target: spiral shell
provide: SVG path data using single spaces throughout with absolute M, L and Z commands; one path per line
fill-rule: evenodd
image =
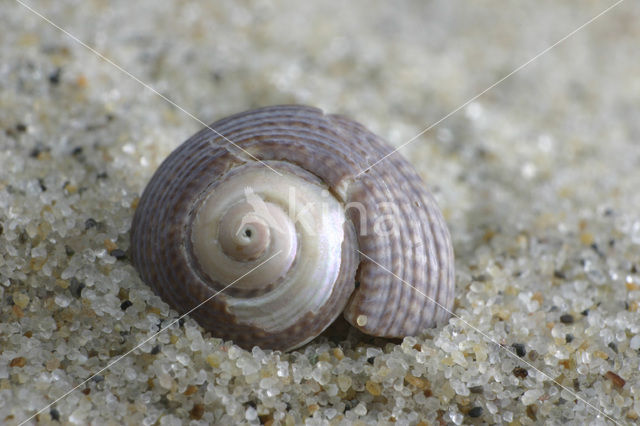
M 226 117 L 197 133 L 171 153 L 155 173 L 141 197 L 131 227 L 131 257 L 143 280 L 181 314 L 207 301 L 189 314 L 214 335 L 232 340 L 240 346 L 290 350 L 305 344 L 323 331 L 341 312 L 352 325 L 368 334 L 385 337 L 412 336 L 447 319 L 454 302 L 453 253 L 446 224 L 434 200 L 411 165 L 376 136 L 354 121 L 306 106 L 272 106 Z M 383 161 L 363 173 L 370 165 L 389 154 Z

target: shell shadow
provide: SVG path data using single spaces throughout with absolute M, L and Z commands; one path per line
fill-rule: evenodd
M 403 338 L 385 338 L 367 335 L 363 333 L 348 323 L 341 314 L 332 324 L 315 339 L 308 344 L 298 349 L 303 350 L 310 344 L 316 343 L 325 339 L 336 346 L 347 346 L 354 347 L 361 345 L 383 348 L 389 343 L 398 344 L 402 343 Z

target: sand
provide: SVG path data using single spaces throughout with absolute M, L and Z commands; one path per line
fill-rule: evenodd
M 399 424 L 635 424 L 640 417 L 640 110 L 639 3 L 625 1 L 527 65 L 523 65 L 612 5 L 613 1 L 464 2 L 460 1 L 353 2 L 233 1 L 202 2 L 166 1 L 29 1 L 30 6 L 78 39 L 73 39 L 19 3 L 4 0 L 0 17 L 0 424 L 260 424 L 284 425 Z M 128 257 L 129 228 L 137 199 L 156 167 L 171 151 L 206 123 L 252 107 L 284 103 L 308 104 L 352 117 L 398 147 L 428 129 L 400 151 L 412 162 L 434 194 L 447 220 L 456 251 L 456 300 L 453 317 L 446 325 L 400 341 L 370 339 L 352 332 L 345 336 L 323 336 L 293 353 L 242 349 L 207 333 L 188 317 L 155 336 L 179 316 L 140 280 Z M 109 58 L 103 61 L 79 40 Z

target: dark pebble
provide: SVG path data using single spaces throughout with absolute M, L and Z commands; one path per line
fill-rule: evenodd
M 528 375 L 528 371 L 525 369 L 521 367 L 515 367 L 513 370 L 513 372 L 514 376 L 515 376 L 522 379 L 526 378 Z
M 520 357 L 524 357 L 526 354 L 526 352 L 524 344 L 518 343 L 513 343 L 512 346 L 516 352 L 516 354 Z
M 115 249 L 110 252 L 110 255 L 114 257 L 119 260 L 123 260 L 126 259 L 126 252 L 123 250 L 119 249 Z
M 155 355 L 159 353 L 160 353 L 161 349 L 160 350 L 160 345 L 155 345 L 152 349 L 150 353 L 150 354 Z
M 89 229 L 97 226 L 97 222 L 94 218 L 90 218 L 85 221 L 85 230 L 87 230 Z
M 61 70 L 60 68 L 56 68 L 53 72 L 50 73 L 48 77 L 49 81 L 52 85 L 58 85 L 60 82 Z
M 70 246 L 66 245 L 65 246 L 65 252 L 68 257 L 74 256 L 75 252 Z
M 106 179 L 108 178 L 108 174 L 106 172 L 102 172 L 98 174 L 97 175 L 97 179 Z
M 77 279 L 75 277 L 71 278 L 69 289 L 73 296 L 77 298 L 81 298 L 82 289 L 85 288 L 85 284 L 81 282 Z
M 183 327 L 185 323 L 185 319 L 183 317 L 178 320 L 179 327 Z
M 3 233 L 3 229 L 4 231 L 2 223 L 0 223 L 0 235 L 4 234 Z
M 608 345 L 608 347 L 612 349 L 616 354 L 618 353 L 618 349 L 616 343 L 614 342 L 610 342 Z
M 565 324 L 572 324 L 574 323 L 574 319 L 572 315 L 568 314 L 564 314 L 560 317 L 560 321 Z
M 560 279 L 566 279 L 566 275 L 561 271 L 557 270 L 555 271 L 554 272 L 554 277 Z
M 472 386 L 474 387 L 470 387 L 469 390 L 470 392 L 475 394 L 479 394 L 483 392 L 483 386 Z
M 126 301 L 122 302 L 120 306 L 123 311 L 124 311 L 131 306 L 132 306 L 133 303 L 129 300 L 124 300 Z
M 588 316 L 589 312 L 589 309 L 586 309 L 580 313 L 582 314 L 580 315 L 584 316 Z
M 367 360 L 368 363 L 372 365 L 374 364 L 375 357 L 369 357 Z
M 83 148 L 81 147 L 75 147 L 72 151 L 72 155 L 74 156 L 78 156 L 82 154 L 83 152 Z
M 526 411 L 527 416 L 532 420 L 535 421 L 537 420 L 537 406 L 536 406 L 532 404 L 527 406 Z
M 572 342 L 574 340 L 574 336 L 571 334 L 566 334 L 565 337 L 565 342 L 568 343 Z
M 626 381 L 621 377 L 617 374 L 612 371 L 607 371 L 604 375 L 605 378 L 609 379 L 616 388 L 623 388 L 626 383 Z
M 17 129 L 15 130 L 22 133 L 27 131 L 27 126 L 25 124 L 21 123 L 17 123 L 15 128 Z
M 479 417 L 481 416 L 483 412 L 483 408 L 478 406 L 471 408 L 468 413 L 469 416 L 474 418 Z
M 169 401 L 166 394 L 163 394 L 158 401 L 158 404 L 163 407 L 168 408 L 169 406 Z
M 52 420 L 57 421 L 61 420 L 60 419 L 60 414 L 58 410 L 56 408 L 52 408 L 50 411 L 50 415 Z
M 97 383 L 104 381 L 104 376 L 100 375 L 97 375 L 93 377 L 92 380 L 93 381 Z

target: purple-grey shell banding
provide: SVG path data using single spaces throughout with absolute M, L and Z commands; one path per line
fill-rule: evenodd
M 184 314 L 215 294 L 215 296 L 189 314 L 215 336 L 229 339 L 241 346 L 290 350 L 305 344 L 326 329 L 342 312 L 351 324 L 367 334 L 385 337 L 416 335 L 449 319 L 454 299 L 454 257 L 447 226 L 433 198 L 412 166 L 398 153 L 393 153 L 362 174 L 369 166 L 393 151 L 385 142 L 359 124 L 342 116 L 328 115 L 316 108 L 293 105 L 266 107 L 237 114 L 221 120 L 195 134 L 170 154 L 153 176 L 138 203 L 131 229 L 131 258 L 143 280 L 177 311 Z M 287 195 L 278 194 L 292 187 L 300 192 L 298 202 L 327 200 L 329 213 L 314 211 L 312 215 L 329 229 L 305 230 L 295 217 L 282 216 L 291 222 L 275 230 L 256 215 L 240 224 L 232 213 L 246 211 L 247 194 L 272 209 L 287 211 Z M 219 223 L 241 227 L 249 238 L 271 238 L 266 241 L 233 239 L 235 234 L 218 230 Z M 227 208 L 222 200 L 228 192 L 233 199 Z M 278 245 L 273 240 L 282 236 L 291 240 Z M 235 251 L 227 262 L 223 250 Z M 227 270 L 235 265 L 241 266 L 237 273 Z M 234 276 L 239 281 L 226 289 Z M 222 246 L 215 238 L 220 234 L 224 240 Z M 208 261 L 209 250 L 217 252 Z M 304 191 L 318 192 L 307 197 Z M 296 282 L 289 282 L 289 272 Z

